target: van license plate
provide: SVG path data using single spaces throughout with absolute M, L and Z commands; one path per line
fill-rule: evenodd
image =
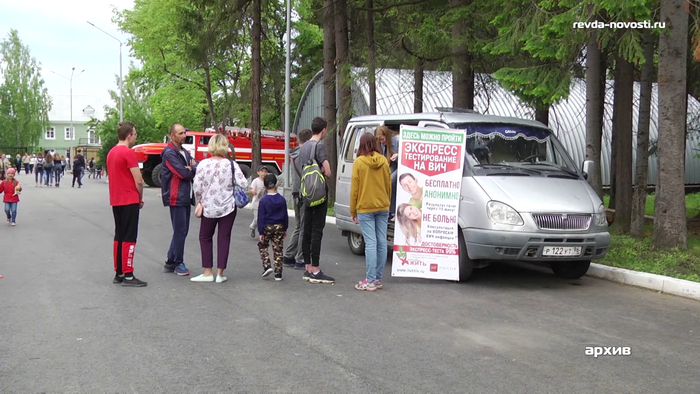
M 543 256 L 579 256 L 581 253 L 581 247 L 556 247 L 548 246 L 543 248 Z

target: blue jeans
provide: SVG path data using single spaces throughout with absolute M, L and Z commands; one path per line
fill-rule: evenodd
M 16 220 L 18 203 L 16 202 L 5 202 L 5 212 L 8 220 L 9 218 L 13 224 Z
M 380 211 L 369 213 L 359 213 L 358 216 L 365 244 L 366 272 L 366 279 L 369 281 L 382 280 L 382 275 L 387 259 L 387 231 L 389 211 Z
M 53 182 L 53 169 L 51 168 L 44 168 L 44 184 L 47 185 L 48 185 Z

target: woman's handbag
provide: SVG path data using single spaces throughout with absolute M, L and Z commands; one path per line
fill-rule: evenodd
M 231 161 L 232 173 L 233 189 L 234 188 L 233 192 L 235 200 L 236 208 L 244 208 L 249 202 L 249 198 L 244 189 L 237 184 L 235 179 L 235 175 L 236 167 L 233 160 L 229 160 Z
M 201 203 L 201 202 L 197 204 L 195 210 L 195 216 L 198 218 L 202 218 L 203 216 L 203 207 Z

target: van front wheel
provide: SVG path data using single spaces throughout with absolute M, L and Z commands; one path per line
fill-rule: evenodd
M 349 246 L 352 253 L 360 256 L 364 255 L 365 249 L 365 244 L 363 236 L 360 234 L 350 232 L 347 237 Z
M 551 268 L 555 276 L 565 279 L 578 279 L 586 274 L 590 266 L 591 261 L 577 261 L 573 262 L 560 262 L 552 264 Z
M 459 241 L 458 243 L 459 249 L 459 282 L 463 282 L 467 280 L 471 277 L 474 267 L 474 263 L 469 257 L 467 251 L 466 244 L 461 230 L 460 228 L 458 237 Z

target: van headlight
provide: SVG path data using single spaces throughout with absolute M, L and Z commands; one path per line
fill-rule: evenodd
M 607 221 L 606 210 L 604 204 L 600 204 L 597 213 L 592 216 L 594 216 L 594 220 L 595 226 L 600 227 L 607 227 L 608 225 Z
M 523 219 L 517 211 L 511 207 L 503 203 L 495 201 L 489 201 L 487 204 L 487 212 L 489 219 L 495 223 L 500 224 L 519 226 L 523 225 L 524 223 Z

